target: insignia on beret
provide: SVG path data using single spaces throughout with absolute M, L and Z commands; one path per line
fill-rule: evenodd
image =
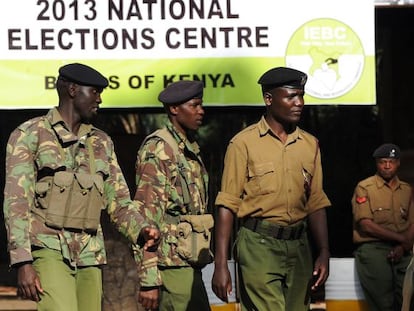
M 307 79 L 307 75 L 300 71 L 292 68 L 284 67 L 278 67 L 270 69 L 266 72 L 259 78 L 258 83 L 264 87 L 268 89 L 272 89 L 278 87 L 283 87 L 303 89 L 306 83 Z
M 379 146 L 374 152 L 373 155 L 374 158 L 394 158 L 399 159 L 400 157 L 400 149 L 397 145 L 389 143 Z
M 174 82 L 170 84 L 160 93 L 158 97 L 159 101 L 165 104 L 178 104 L 183 103 L 194 98 L 203 98 L 203 82 L 195 80 L 196 81 L 182 80 L 180 81 Z
M 77 63 L 72 63 L 63 66 L 59 68 L 59 79 L 66 81 L 75 83 L 81 85 L 88 86 L 92 86 L 102 88 L 108 87 L 108 81 L 103 75 L 93 68 L 83 64 Z

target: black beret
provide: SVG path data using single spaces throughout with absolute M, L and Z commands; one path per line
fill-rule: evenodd
M 283 87 L 303 89 L 306 83 L 307 79 L 307 75 L 300 71 L 291 68 L 283 67 L 278 67 L 270 69 L 266 72 L 259 78 L 258 83 L 262 85 L 263 88 L 269 90 L 278 87 Z
M 176 104 L 183 103 L 194 98 L 203 98 L 203 82 L 195 80 L 196 81 L 182 80 L 180 81 L 174 82 L 170 84 L 160 93 L 158 97 L 159 101 L 165 104 Z
M 374 151 L 373 156 L 375 158 L 394 158 L 399 159 L 400 157 L 400 149 L 397 145 L 388 143 L 380 146 Z
M 72 63 L 63 66 L 59 68 L 59 79 L 75 83 L 80 85 L 89 86 L 99 87 L 100 88 L 104 88 L 108 86 L 108 80 L 100 73 L 94 69 L 86 65 L 78 63 Z

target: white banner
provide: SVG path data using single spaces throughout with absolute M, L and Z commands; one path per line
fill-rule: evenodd
M 276 66 L 290 66 L 306 72 L 309 76 L 307 87 L 307 104 L 375 104 L 375 69 L 374 4 L 372 0 L 288 0 L 257 0 L 253 2 L 240 0 L 140 0 L 12 0 L 0 10 L 0 67 L 2 71 L 2 84 L 8 86 L 0 91 L 2 98 L 8 101 L 0 104 L 0 108 L 35 107 L 48 106 L 55 96 L 52 86 L 58 67 L 69 62 L 78 61 L 93 65 L 111 80 L 110 88 L 105 93 L 105 107 L 155 106 L 158 92 L 169 82 L 181 79 L 201 79 L 205 84 L 205 105 L 261 105 L 261 97 L 247 90 L 257 88 L 257 79 L 266 70 Z M 20 89 L 22 82 L 31 91 L 26 95 L 13 92 Z

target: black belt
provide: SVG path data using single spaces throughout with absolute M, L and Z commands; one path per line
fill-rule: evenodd
M 243 225 L 244 227 L 253 231 L 260 234 L 272 237 L 276 239 L 287 240 L 295 240 L 300 238 L 305 229 L 305 224 L 306 223 L 302 222 L 298 225 L 292 226 L 280 226 L 264 220 L 257 218 L 248 218 L 244 220 Z

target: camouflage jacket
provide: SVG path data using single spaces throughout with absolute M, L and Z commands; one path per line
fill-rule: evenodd
M 157 251 L 153 253 L 135 251 L 136 261 L 142 260 L 139 269 L 141 286 L 157 286 L 163 284 L 157 267 L 188 266 L 187 262 L 181 259 L 175 251 L 177 240 L 175 236 L 176 225 L 178 221 L 178 216 L 184 214 L 204 214 L 206 210 L 208 197 L 208 177 L 207 172 L 200 156 L 199 145 L 195 142 L 191 143 L 188 139 L 174 128 L 169 120 L 166 126 L 177 142 L 180 151 L 185 157 L 186 161 L 180 165 L 184 165 L 185 179 L 188 183 L 191 200 L 190 207 L 184 204 L 182 187 L 179 176 L 179 165 L 172 148 L 160 137 L 151 135 L 146 139 L 138 152 L 136 167 L 136 180 L 137 188 L 134 200 L 142 201 L 141 212 L 149 222 L 157 225 L 161 233 L 161 241 Z
M 91 125 L 82 124 L 79 130 L 78 137 L 69 131 L 56 108 L 49 110 L 47 115 L 31 119 L 22 124 L 11 133 L 7 146 L 6 163 L 6 183 L 4 193 L 4 212 L 8 238 L 8 245 L 11 266 L 18 263 L 32 261 L 31 247 L 45 247 L 60 251 L 65 258 L 74 266 L 83 266 L 100 265 L 106 263 L 106 257 L 102 229 L 99 225 L 96 235 L 83 232 L 74 232 L 63 229 L 59 230 L 48 227 L 40 217 L 32 212 L 35 205 L 35 184 L 42 174 L 53 172 L 60 169 L 82 173 L 90 173 L 90 156 L 86 147 L 86 140 L 91 136 L 95 171 L 103 175 L 104 181 L 104 195 L 105 207 L 117 229 L 133 243 L 135 243 L 143 226 L 148 225 L 138 211 L 137 203 L 131 200 L 129 190 L 117 160 L 114 150 L 113 142 L 107 134 Z

